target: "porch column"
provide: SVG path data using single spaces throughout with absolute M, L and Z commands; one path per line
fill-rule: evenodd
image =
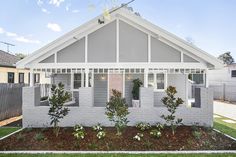
M 85 87 L 89 87 L 89 70 L 87 69 L 85 69 Z
M 144 87 L 146 87 L 147 89 L 148 85 L 148 69 L 146 67 L 144 70 Z
M 208 73 L 208 69 L 206 69 L 205 72 L 205 85 L 207 89 L 209 86 Z
M 32 67 L 30 70 L 30 87 L 33 87 L 34 85 L 34 73 Z

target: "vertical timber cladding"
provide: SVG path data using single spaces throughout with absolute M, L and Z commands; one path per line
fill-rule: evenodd
M 103 27 L 88 35 L 88 62 L 94 62 L 92 63 L 101 62 L 116 62 L 116 21 L 115 21 L 103 26 Z
M 119 61 L 122 62 L 147 62 L 148 60 L 148 35 L 145 33 L 126 23 L 121 20 L 119 20 Z
M 155 38 L 151 37 L 151 62 L 180 62 L 181 60 L 181 52 L 166 44 Z

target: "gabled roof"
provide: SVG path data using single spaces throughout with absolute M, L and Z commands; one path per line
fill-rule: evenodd
M 0 67 L 15 67 L 16 61 L 17 63 L 20 59 L 14 55 L 4 51 L 0 50 Z
M 223 66 L 222 62 L 213 56 L 193 45 L 165 30 L 159 27 L 136 15 L 130 11 L 124 8 L 120 8 L 122 9 L 116 10 L 117 11 L 111 13 L 111 17 L 114 19 L 124 18 L 149 31 L 157 35 L 159 39 L 164 39 L 167 41 L 172 43 L 181 49 L 191 52 L 194 55 L 200 58 L 206 62 L 210 66 L 214 68 L 222 68 Z M 17 67 L 21 67 L 24 68 L 30 63 L 39 57 L 52 50 L 68 42 L 74 43 L 72 42 L 72 40 L 77 41 L 74 39 L 78 39 L 83 37 L 86 33 L 87 32 L 91 32 L 91 31 L 95 26 L 98 27 L 98 19 L 102 18 L 104 16 L 102 15 L 101 15 L 86 23 L 71 31 L 59 38 L 43 47 L 17 63 Z M 101 23 L 101 27 L 103 26 Z M 106 20 L 105 23 L 107 22 Z

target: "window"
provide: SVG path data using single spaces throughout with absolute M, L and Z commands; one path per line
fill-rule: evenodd
M 204 84 L 204 74 L 189 74 L 188 79 L 191 80 L 196 84 Z
M 77 89 L 81 87 L 82 85 L 81 86 L 82 81 L 82 77 L 81 73 L 79 74 L 74 74 L 74 89 Z
M 38 74 L 34 74 L 34 83 L 40 83 L 40 74 L 36 73 Z
M 14 73 L 12 72 L 8 72 L 8 83 L 14 83 Z
M 232 70 L 231 73 L 231 77 L 236 77 L 236 70 Z
M 167 80 L 166 75 L 165 73 L 151 73 L 149 74 L 148 75 L 148 87 L 152 87 L 156 90 L 165 90 L 166 88 L 166 78 Z
M 18 82 L 20 83 L 24 83 L 24 73 L 19 73 L 19 78 Z

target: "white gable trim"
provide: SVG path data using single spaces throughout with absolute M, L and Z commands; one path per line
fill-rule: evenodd
M 167 43 L 174 48 L 178 50 L 178 48 L 182 54 L 182 50 L 186 50 L 192 53 L 202 59 L 202 60 L 211 64 L 216 68 L 220 68 L 223 66 L 221 62 L 214 57 L 208 54 L 202 50 L 192 45 L 170 33 L 139 17 L 135 15 L 129 11 L 125 9 L 121 9 L 112 13 L 112 17 L 110 21 L 106 21 L 105 24 L 106 25 L 116 20 L 122 20 L 140 30 L 148 35 L 154 36 L 158 36 L 161 40 L 167 41 Z M 102 16 L 99 16 L 75 29 L 51 43 L 33 53 L 33 54 L 18 62 L 16 67 L 24 68 L 27 66 L 32 66 L 31 64 L 48 57 L 53 54 L 55 54 L 60 50 L 69 45 L 77 41 L 75 39 L 80 39 L 95 31 L 104 26 L 104 24 L 98 24 L 97 20 Z M 188 54 L 187 55 L 202 63 L 198 58 L 197 58 Z M 118 52 L 119 48 L 117 48 L 117 55 L 119 56 Z M 119 46 L 119 39 L 117 43 Z M 119 25 L 118 21 L 116 25 Z M 175 44 L 169 44 L 173 42 Z M 117 59 L 119 62 L 119 57 Z M 119 33 L 119 30 L 116 31 Z M 173 47 L 173 45 L 177 45 L 175 46 Z M 85 57 L 86 59 L 86 54 Z

